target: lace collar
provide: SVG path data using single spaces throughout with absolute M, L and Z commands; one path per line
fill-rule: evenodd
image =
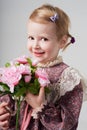
M 39 63 L 38 62 L 37 67 L 50 67 L 60 63 L 63 62 L 62 58 L 63 57 L 59 56 L 55 59 L 56 60 L 50 61 L 44 64 Z

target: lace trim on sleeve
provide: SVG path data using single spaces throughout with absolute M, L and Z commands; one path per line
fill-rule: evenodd
M 78 73 L 81 78 L 81 82 L 83 90 L 83 101 L 87 101 L 87 78 L 86 78 L 77 70 Z
M 84 77 L 84 76 L 79 73 L 81 77 L 81 82 L 83 90 L 83 101 L 87 101 L 87 79 L 85 78 Z
M 60 80 L 59 78 L 60 84 L 59 82 L 60 86 L 60 97 L 64 95 L 65 93 L 74 89 L 74 87 L 80 83 L 81 77 L 77 71 L 73 68 L 71 67 L 69 67 L 65 69 L 61 75 Z
M 81 80 L 81 81 L 83 88 L 83 93 L 84 91 L 83 96 L 83 101 L 87 101 L 87 79 L 85 79 L 84 76 Z
M 35 119 L 39 118 L 38 117 L 38 112 L 42 112 L 42 109 L 45 107 L 43 106 L 47 104 L 47 103 L 46 99 L 42 105 L 41 103 L 41 106 L 36 108 L 32 110 L 32 112 L 31 116 Z

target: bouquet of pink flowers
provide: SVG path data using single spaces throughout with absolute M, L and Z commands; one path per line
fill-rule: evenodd
M 33 94 L 38 94 L 39 92 L 40 87 L 45 87 L 45 90 L 47 94 L 49 91 L 48 87 L 47 87 L 50 82 L 49 81 L 47 73 L 44 71 L 38 70 L 37 68 L 28 57 L 24 56 L 21 57 L 17 58 L 12 61 L 8 63 L 6 63 L 5 67 L 0 68 L 0 96 L 7 94 L 10 94 L 14 100 L 17 100 L 18 106 L 17 116 L 16 125 L 16 130 L 17 130 L 18 124 L 17 125 L 18 121 L 18 118 L 20 107 L 21 100 L 23 100 L 23 98 L 26 94 L 27 91 L 31 92 Z

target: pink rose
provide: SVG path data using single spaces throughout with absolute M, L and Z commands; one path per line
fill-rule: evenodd
M 41 86 L 43 87 L 48 86 L 48 85 L 50 82 L 48 78 L 48 75 L 45 70 L 41 70 L 39 69 L 35 72 L 36 76 L 37 78 L 38 76 L 38 80 Z
M 21 64 L 24 64 L 28 63 L 27 59 L 28 57 L 24 55 L 24 56 L 19 57 L 15 60 Z
M 13 92 L 14 92 L 14 86 L 18 84 L 22 76 L 17 70 L 18 69 L 14 66 L 10 66 L 12 67 L 3 68 L 3 73 L 1 77 L 0 76 L 0 81 L 6 84 L 10 87 L 10 91 Z
M 21 65 L 17 66 L 17 71 L 22 74 L 24 75 L 25 74 L 31 74 L 31 71 L 29 66 L 27 65 L 19 64 Z

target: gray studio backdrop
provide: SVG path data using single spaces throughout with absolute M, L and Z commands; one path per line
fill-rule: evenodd
M 45 3 L 49 3 L 59 7 L 63 9 L 70 16 L 71 22 L 71 30 L 72 35 L 74 35 L 76 39 L 76 43 L 72 45 L 62 54 L 65 62 L 74 67 L 78 69 L 83 75 L 83 76 L 87 77 L 87 64 L 86 59 L 87 53 L 86 49 L 87 49 L 87 25 L 87 10 L 86 5 L 87 7 L 87 1 L 85 0 L 42 0 L 0 0 L 0 66 L 3 66 L 6 62 L 11 60 L 14 58 L 24 54 L 28 55 L 27 46 L 27 21 L 30 13 L 37 7 Z M 78 130 L 87 130 L 87 102 L 85 102 L 84 104 L 83 102 L 82 110 L 80 116 Z

